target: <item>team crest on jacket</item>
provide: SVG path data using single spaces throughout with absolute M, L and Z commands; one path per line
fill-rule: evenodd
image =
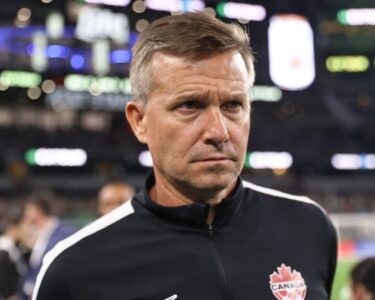
M 305 282 L 301 275 L 301 273 L 295 270 L 292 271 L 291 267 L 282 264 L 281 266 L 277 268 L 277 272 L 273 272 L 270 276 L 270 288 L 275 297 L 279 300 L 304 300 L 306 295 L 307 289 Z

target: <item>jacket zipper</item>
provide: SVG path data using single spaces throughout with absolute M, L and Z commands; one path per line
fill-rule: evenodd
M 213 255 L 214 262 L 217 267 L 219 271 L 219 275 L 224 284 L 225 294 L 225 298 L 226 300 L 230 300 L 231 299 L 230 294 L 230 290 L 228 281 L 227 277 L 222 260 L 218 252 L 214 239 L 214 231 L 213 226 L 212 224 L 208 224 L 208 232 L 210 243 L 210 248 Z

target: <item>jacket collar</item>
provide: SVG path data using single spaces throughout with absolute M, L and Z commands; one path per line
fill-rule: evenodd
M 200 203 L 196 203 L 174 207 L 161 206 L 149 198 L 148 192 L 155 183 L 154 173 L 151 173 L 146 180 L 145 188 L 140 191 L 134 198 L 134 204 L 137 212 L 144 215 L 156 217 L 162 224 L 170 229 L 188 231 L 205 229 L 207 228 L 206 219 L 208 211 L 208 204 Z M 236 188 L 230 197 L 224 198 L 222 202 L 217 206 L 215 217 L 212 224 L 215 230 L 224 230 L 235 218 L 240 211 L 243 200 L 244 189 L 241 181 L 238 177 Z

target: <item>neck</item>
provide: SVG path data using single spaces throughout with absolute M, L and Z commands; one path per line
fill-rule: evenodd
M 212 224 L 216 213 L 216 206 L 211 206 L 210 204 L 209 208 L 206 221 L 207 224 Z
M 155 185 L 151 187 L 149 191 L 149 195 L 152 200 L 158 204 L 163 206 L 172 207 L 187 205 L 197 202 L 205 203 L 209 205 L 209 209 L 207 219 L 208 224 L 212 223 L 216 212 L 216 208 L 234 189 L 236 184 L 236 180 L 226 188 L 222 190 L 217 191 L 201 190 L 191 190 L 189 194 L 182 190 L 178 188 L 178 185 L 170 182 L 164 177 L 159 175 L 155 171 Z

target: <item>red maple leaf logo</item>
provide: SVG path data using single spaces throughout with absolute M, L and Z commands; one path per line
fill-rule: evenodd
M 291 267 L 282 264 L 281 266 L 277 268 L 277 272 L 273 272 L 270 276 L 270 287 L 275 297 L 279 300 L 304 300 L 306 295 L 307 289 L 305 282 L 300 273 L 295 270 L 292 271 Z

